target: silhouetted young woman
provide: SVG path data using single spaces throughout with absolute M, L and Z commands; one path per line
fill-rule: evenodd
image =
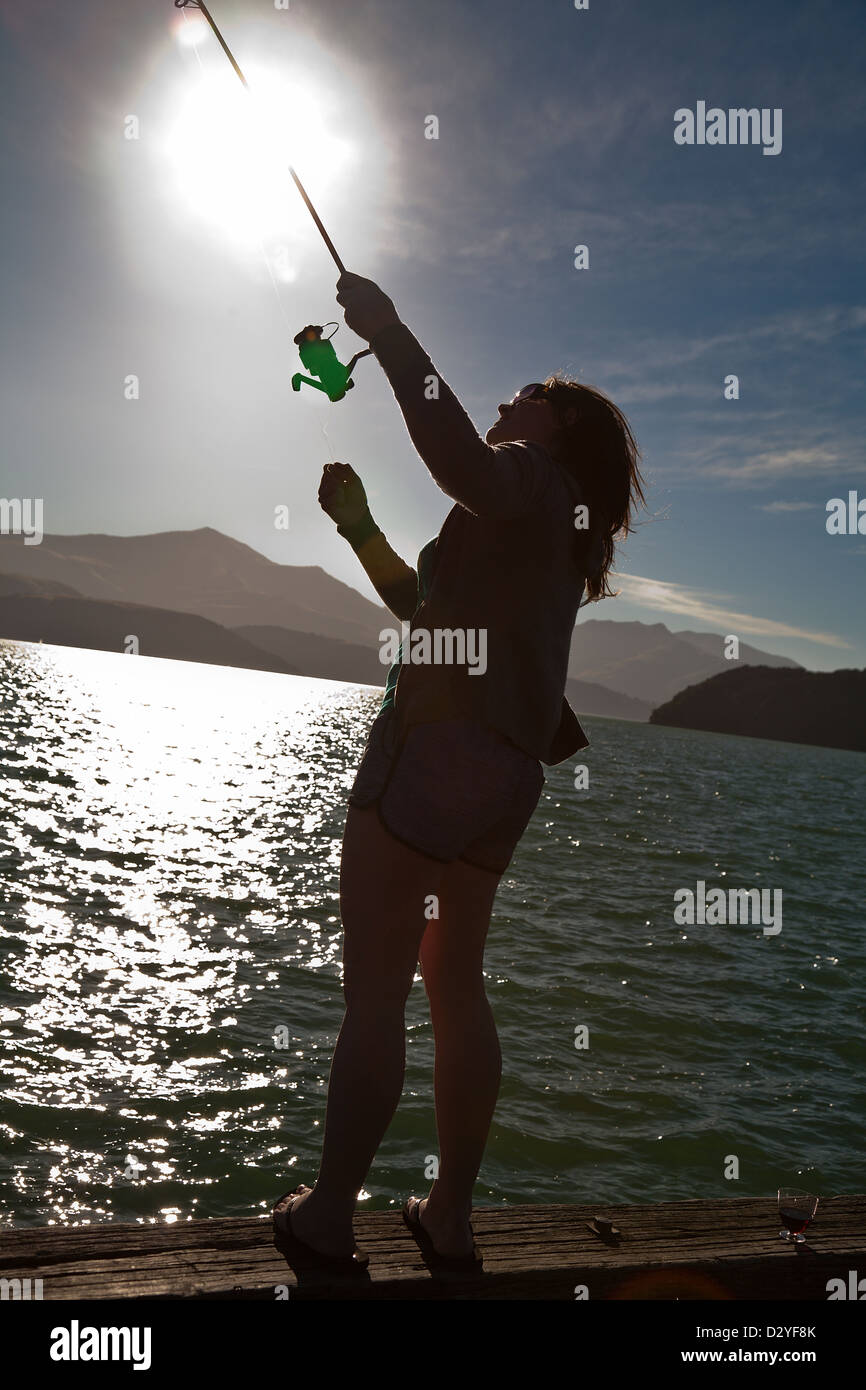
M 396 555 L 371 517 L 361 479 L 344 463 L 325 466 L 319 503 L 352 545 L 381 598 L 399 620 L 411 622 L 410 649 L 393 669 L 350 798 L 343 843 L 340 884 L 346 1009 L 331 1067 L 323 1148 L 316 1187 L 299 1186 L 273 1209 L 276 1229 L 289 1246 L 334 1268 L 362 1269 L 368 1258 L 355 1246 L 352 1225 L 356 1199 L 401 1097 L 405 1062 L 404 1005 L 420 960 L 434 1031 L 439 1172 L 426 1199 L 409 1198 L 403 1216 L 430 1261 L 459 1271 L 481 1263 L 470 1223 L 473 1188 L 482 1160 L 500 1084 L 502 1054 L 483 981 L 483 952 L 496 889 L 541 795 L 544 763 L 557 764 L 588 743 L 564 696 L 571 639 L 579 603 L 606 595 L 616 536 L 629 532 L 635 508 L 644 499 L 636 445 L 626 419 L 613 403 L 593 388 L 557 376 L 526 386 L 504 405 L 484 441 L 386 295 L 371 281 L 346 273 L 336 287 L 347 325 L 367 341 L 389 378 L 417 452 L 439 486 L 456 502 L 436 539 L 423 548 L 416 570 Z

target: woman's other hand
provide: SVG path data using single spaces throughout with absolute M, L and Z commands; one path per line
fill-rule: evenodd
M 400 318 L 392 301 L 373 281 L 349 272 L 343 272 L 337 283 L 337 301 L 343 308 L 346 325 L 359 336 L 369 342 L 384 328 L 400 322 Z
M 364 487 L 360 478 L 350 465 L 336 462 L 325 465 L 318 491 L 318 500 L 324 511 L 340 526 L 352 525 L 361 520 L 368 513 L 368 504 Z

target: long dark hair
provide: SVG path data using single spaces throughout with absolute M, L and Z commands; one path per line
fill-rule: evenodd
M 639 466 L 641 454 L 626 417 L 613 401 L 597 388 L 554 374 L 545 380 L 545 397 L 549 399 L 560 422 L 555 445 L 557 456 L 579 484 L 589 512 L 589 529 L 585 533 L 585 556 L 592 563 L 585 580 L 588 602 L 615 595 L 608 577 L 614 561 L 616 540 L 634 530 L 634 518 L 639 504 L 645 506 L 644 482 Z M 564 423 L 569 407 L 576 409 L 576 420 L 572 423 Z

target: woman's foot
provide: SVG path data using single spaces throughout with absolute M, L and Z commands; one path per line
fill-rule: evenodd
M 461 1258 L 473 1254 L 473 1236 L 469 1219 L 439 1214 L 435 1209 L 429 1210 L 429 1198 L 423 1198 L 419 1203 L 417 1209 L 418 1220 L 432 1242 L 437 1254 L 451 1258 Z
M 344 1217 L 338 1220 L 321 1213 L 313 1199 L 315 1190 L 300 1183 L 297 1194 L 287 1199 L 286 1207 L 290 1206 L 290 1213 L 284 1208 L 280 1224 L 298 1239 L 319 1253 L 330 1256 L 351 1258 L 356 1249 L 351 1220 L 347 1223 Z

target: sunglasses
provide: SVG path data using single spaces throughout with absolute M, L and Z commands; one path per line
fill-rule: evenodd
M 513 406 L 518 404 L 525 400 L 542 397 L 546 392 L 546 387 L 544 383 L 532 383 L 519 390 L 510 403 Z

